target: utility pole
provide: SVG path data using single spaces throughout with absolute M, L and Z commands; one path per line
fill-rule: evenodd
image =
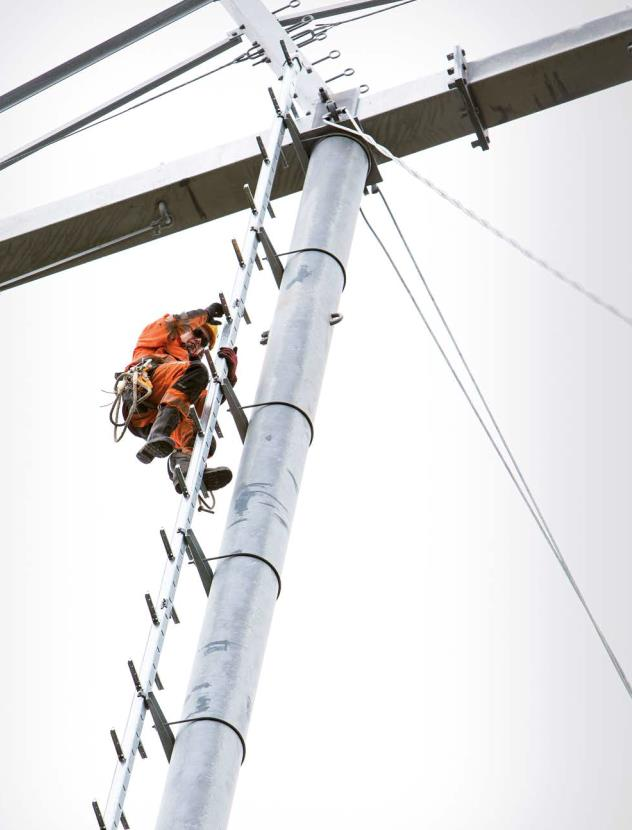
M 190 532 L 202 475 L 226 384 L 226 365 L 221 361 L 210 386 L 172 536 L 162 535 L 168 560 L 157 604 L 147 599 L 153 625 L 139 670 L 129 661 L 136 694 L 122 743 L 112 730 L 118 762 L 104 816 L 93 802 L 100 830 L 129 827 L 123 806 L 136 756 L 145 757 L 140 735 L 149 710 L 170 763 L 156 830 L 225 830 L 238 774 L 245 755 L 247 732 L 306 457 L 314 435 L 315 414 L 340 296 L 346 280 L 345 270 L 362 193 L 373 161 L 361 138 L 338 133 L 324 123 L 323 114 L 336 118 L 344 110 L 362 121 L 365 131 L 400 156 L 474 133 L 482 150 L 489 147 L 488 129 L 632 79 L 632 11 L 628 10 L 482 60 L 465 62 L 463 49 L 456 47 L 441 72 L 370 96 L 359 96 L 360 89 L 333 94 L 326 85 L 347 73 L 323 81 L 315 67 L 333 54 L 310 63 L 300 49 L 325 35 L 332 24 L 307 30 L 314 20 L 390 3 L 394 0 L 352 0 L 311 10 L 310 14 L 275 17 L 260 0 L 221 0 L 237 27 L 221 41 L 0 160 L 0 169 L 12 165 L 248 38 L 252 47 L 237 59 L 266 63 L 283 82 L 280 106 L 273 95 L 277 118 L 265 144 L 260 135 L 126 179 L 0 223 L 0 291 L 245 208 L 247 197 L 252 211 L 242 252 L 234 242 L 240 264 L 219 345 L 234 346 L 241 318 L 246 319 L 245 300 L 260 241 L 277 266 L 278 301 L 254 408 L 251 417 L 214 576 Z M 169 622 L 175 620 L 174 598 L 186 551 L 194 560 L 209 598 L 181 720 L 169 723 L 160 709 L 153 688 L 162 689 L 157 670 Z M 0 113 L 211 1 L 182 1 L 0 97 Z M 276 199 L 302 189 L 304 166 L 307 170 L 289 258 L 283 271 L 263 226 L 274 186 Z M 277 170 L 287 131 L 296 152 Z M 254 198 L 248 187 L 260 170 Z M 177 739 L 169 727 L 178 723 Z M 292 0 L 279 13 L 298 4 Z
M 369 165 L 366 149 L 357 141 L 340 136 L 321 138 L 311 155 L 291 248 L 302 252 L 293 255 L 285 269 L 256 399 L 258 406 L 250 422 L 219 555 L 232 557 L 221 561 L 215 574 L 185 702 L 180 731 L 173 752 L 156 830 L 222 830 L 226 828 L 238 772 L 245 753 L 245 740 L 271 620 L 306 456 L 313 436 L 314 418 L 331 338 L 331 324 L 344 284 L 346 263 Z

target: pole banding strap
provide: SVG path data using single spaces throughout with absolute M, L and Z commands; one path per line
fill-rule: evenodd
M 246 746 L 244 738 L 236 727 L 229 722 L 221 718 L 212 716 L 201 716 L 175 721 L 168 724 L 170 726 L 198 722 L 203 721 L 216 722 L 225 725 L 236 734 L 241 744 L 242 750 L 242 765 L 245 760 L 246 754 Z
M 288 407 L 295 410 L 304 416 L 304 417 L 308 423 L 310 430 L 310 447 L 314 438 L 314 428 L 312 420 L 306 412 L 296 404 L 285 401 L 276 401 L 271 401 L 242 406 L 241 409 L 245 409 L 279 405 Z
M 332 258 L 339 266 L 342 272 L 343 280 L 343 292 L 346 286 L 346 270 L 341 260 L 333 253 L 325 249 L 318 247 L 307 247 L 304 248 L 293 250 L 287 252 L 277 253 L 278 257 L 304 252 L 317 252 L 322 253 Z
M 277 569 L 269 560 L 262 556 L 257 554 L 246 552 L 238 552 L 229 554 L 206 558 L 206 562 L 241 557 L 251 558 L 259 561 L 267 565 L 273 572 L 278 584 L 277 599 L 280 596 L 282 584 L 280 575 Z

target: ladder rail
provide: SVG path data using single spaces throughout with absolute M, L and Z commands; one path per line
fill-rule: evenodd
M 157 606 L 159 626 L 152 624 L 138 673 L 141 687 L 133 701 L 121 744 L 124 760 L 117 763 L 107 801 L 104 818 L 106 830 L 115 830 L 119 825 L 147 710 L 145 703 L 146 696 L 153 690 L 158 664 L 173 606 L 177 586 L 185 555 L 184 533 L 189 529 L 196 511 L 197 499 L 222 398 L 221 384 L 211 379 L 201 421 L 204 426 L 204 435 L 196 438 L 187 479 L 188 496 L 182 496 L 175 525 L 169 540 L 174 559 L 168 561 L 164 569 Z M 244 312 L 246 297 L 255 262 L 258 243 L 258 230 L 262 227 L 268 209 L 275 176 L 280 158 L 285 129 L 284 117 L 290 109 L 301 68 L 295 60 L 285 68 L 281 92 L 281 114 L 275 118 L 268 139 L 269 163 L 262 162 L 255 194 L 256 213 L 250 216 L 242 250 L 244 265 L 239 267 L 234 281 L 231 298 L 232 319 L 223 325 L 219 346 L 233 347 Z M 227 372 L 226 361 L 218 360 L 219 381 L 223 380 Z

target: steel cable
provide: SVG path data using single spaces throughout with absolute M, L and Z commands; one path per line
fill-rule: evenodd
M 246 53 L 243 54 L 232 60 L 213 69 L 161 92 L 111 115 L 83 127 L 73 132 L 71 135 L 76 135 L 79 133 L 109 121 L 167 95 L 216 73 L 233 65 L 242 62 L 246 60 Z
M 327 118 L 324 119 L 329 125 L 349 134 L 359 134 L 379 151 L 383 155 L 399 164 L 404 170 L 458 210 L 494 235 L 499 239 L 512 247 L 525 257 L 539 266 L 562 282 L 605 310 L 611 313 L 632 328 L 632 318 L 610 303 L 591 291 L 524 247 L 521 243 L 506 234 L 449 194 L 429 179 L 421 174 L 374 139 L 371 135 L 362 130 L 356 120 L 349 113 L 349 118 L 354 125 L 355 129 L 345 127 Z
M 389 211 L 410 256 L 458 354 L 462 361 L 516 471 L 512 469 L 443 347 L 385 245 L 367 218 L 363 210 L 360 210 L 361 216 L 388 259 L 440 353 L 502 463 L 548 545 L 557 560 L 592 624 L 628 695 L 632 699 L 632 687 L 619 661 L 593 615 L 568 566 L 548 526 L 502 433 L 445 319 L 424 277 L 390 210 Z
M 402 2 L 383 8 L 340 21 L 334 22 L 327 22 L 320 24 L 314 24 L 314 28 L 323 31 L 328 31 L 333 28 L 362 19 L 390 11 L 397 8 L 404 6 L 417 1 L 415 0 L 404 0 Z

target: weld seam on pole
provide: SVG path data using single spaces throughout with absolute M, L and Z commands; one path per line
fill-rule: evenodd
M 343 280 L 343 285 L 342 290 L 344 291 L 346 284 L 346 270 L 340 259 L 330 251 L 319 247 L 308 247 L 304 248 L 293 250 L 287 252 L 277 253 L 277 256 L 284 256 L 297 253 L 308 252 L 317 252 L 325 254 L 332 258 L 339 266 L 342 272 Z
M 280 575 L 277 569 L 269 560 L 262 556 L 257 554 L 246 552 L 237 552 L 229 554 L 213 557 L 206 558 L 205 561 L 215 561 L 240 557 L 252 558 L 265 564 L 273 571 L 278 583 L 277 600 L 279 598 L 281 591 L 282 584 Z
M 244 763 L 246 755 L 246 746 L 244 738 L 236 727 L 229 722 L 221 718 L 212 716 L 200 716 L 198 717 L 190 718 L 171 722 L 166 725 L 172 726 L 175 725 L 193 723 L 202 721 L 215 722 L 225 725 L 236 734 L 241 744 L 242 750 L 242 764 Z

